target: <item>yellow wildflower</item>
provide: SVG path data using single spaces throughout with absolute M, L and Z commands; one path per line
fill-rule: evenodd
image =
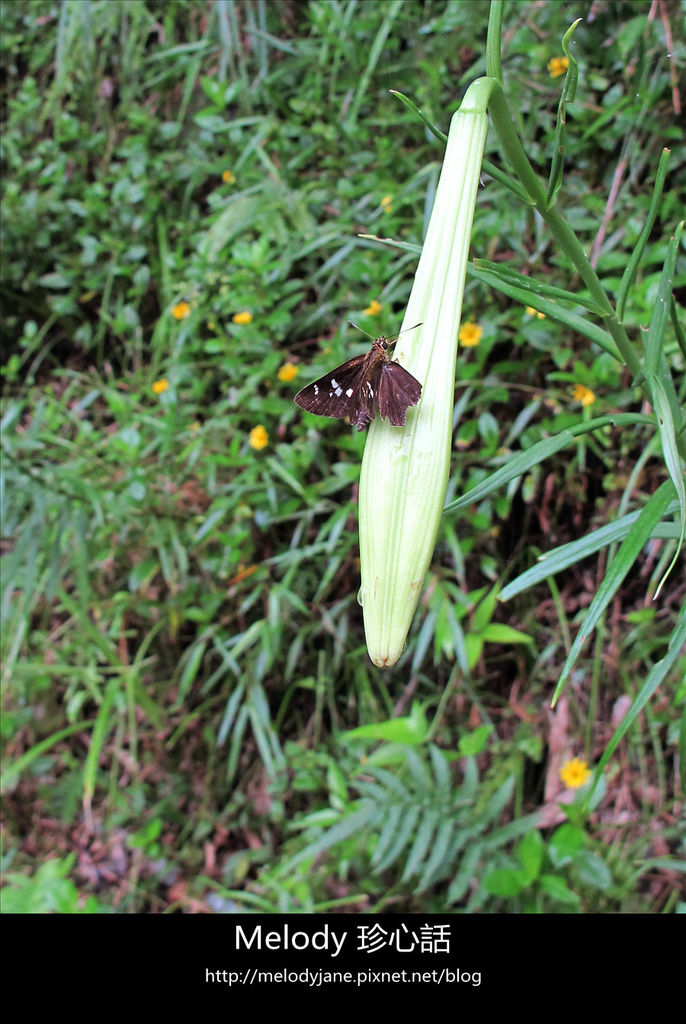
M 190 315 L 191 309 L 190 304 L 185 301 L 181 301 L 172 308 L 172 314 L 176 320 L 181 320 L 186 318 Z
M 390 195 L 386 195 L 380 200 L 380 204 L 386 213 L 391 212 L 393 207 L 392 206 L 392 198 Z
M 540 319 L 545 318 L 545 314 L 537 310 L 533 307 L 527 306 L 525 310 L 528 315 L 533 317 L 534 316 Z
M 250 445 L 253 449 L 258 451 L 267 446 L 269 438 L 266 429 L 261 424 L 254 427 L 250 432 L 249 441 Z
M 248 311 L 242 311 L 235 314 L 232 318 L 233 322 L 238 325 L 245 325 L 251 323 L 253 319 L 253 315 Z
M 222 181 L 227 184 L 233 184 L 236 182 L 236 178 L 232 171 L 228 170 L 224 170 L 222 174 Z
M 459 342 L 465 347 L 473 347 L 478 345 L 482 336 L 483 330 L 479 325 L 468 321 L 461 326 L 458 336 Z
M 375 299 L 373 299 L 368 307 L 364 311 L 365 315 L 374 316 L 378 315 L 382 308 L 382 305 Z
M 580 401 L 583 406 L 591 406 L 595 401 L 595 394 L 591 389 L 581 384 L 576 384 L 572 392 L 574 399 Z
M 586 783 L 592 774 L 585 761 L 576 757 L 565 762 L 560 769 L 560 778 L 568 788 L 574 789 L 579 788 Z
M 169 386 L 167 378 L 163 378 L 153 382 L 152 387 L 153 392 L 157 395 L 161 394 L 167 390 Z
M 277 375 L 279 380 L 283 382 L 290 382 L 295 378 L 298 372 L 298 366 L 288 361 L 280 368 Z
M 568 68 L 569 64 L 569 59 L 565 56 L 561 57 L 553 57 L 548 63 L 547 68 L 552 78 L 558 77 L 564 74 Z

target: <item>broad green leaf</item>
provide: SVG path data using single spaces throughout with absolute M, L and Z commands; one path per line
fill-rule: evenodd
M 410 716 L 394 719 L 379 723 L 373 723 L 350 730 L 344 733 L 339 737 L 342 742 L 349 742 L 361 739 L 376 741 L 380 740 L 417 745 L 423 743 L 428 731 L 428 725 L 424 711 L 420 703 L 414 702 Z
M 540 833 L 536 828 L 524 836 L 521 841 L 517 844 L 516 853 L 521 863 L 529 882 L 533 881 L 538 875 L 543 861 L 544 851 L 544 843 Z
M 487 874 L 482 880 L 482 885 L 490 894 L 506 898 L 515 896 L 524 890 L 529 883 L 526 872 L 521 869 L 497 869 Z
M 544 874 L 539 879 L 540 885 L 544 892 L 552 898 L 560 902 L 570 905 L 577 905 L 581 902 L 579 896 L 571 890 L 563 879 L 557 876 L 548 874 Z
M 586 834 L 582 828 L 565 822 L 555 832 L 548 843 L 548 854 L 555 867 L 561 867 L 573 861 L 583 846 L 586 840 Z

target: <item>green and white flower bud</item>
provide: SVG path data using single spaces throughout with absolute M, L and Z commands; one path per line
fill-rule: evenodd
M 444 161 L 431 217 L 402 328 L 422 325 L 400 336 L 394 356 L 423 386 L 419 405 L 408 410 L 405 427 L 395 427 L 377 417 L 370 425 L 363 458 L 359 492 L 359 517 L 362 603 L 367 647 L 372 661 L 380 667 L 393 665 L 401 656 L 434 548 L 443 507 L 450 466 L 455 369 L 463 294 L 473 217 L 488 123 L 485 107 L 488 79 L 474 82 L 452 119 Z

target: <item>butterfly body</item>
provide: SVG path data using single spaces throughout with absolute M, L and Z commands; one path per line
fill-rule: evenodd
M 340 418 L 348 417 L 353 425 L 362 431 L 375 417 L 377 408 L 382 419 L 387 418 L 392 426 L 404 426 L 408 407 L 418 404 L 423 386 L 397 362 L 390 360 L 387 351 L 389 343 L 385 337 L 376 338 L 368 353 L 354 357 L 304 388 L 295 397 L 295 402 L 302 408 L 317 415 Z

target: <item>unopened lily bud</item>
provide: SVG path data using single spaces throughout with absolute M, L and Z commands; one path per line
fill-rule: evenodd
M 396 427 L 378 417 L 370 426 L 362 464 L 359 494 L 361 592 L 367 648 L 372 661 L 379 666 L 392 666 L 401 656 L 434 548 L 443 507 L 450 466 L 455 368 L 462 302 L 472 224 L 488 122 L 480 83 L 474 83 L 452 119 L 443 166 L 431 217 L 402 328 L 422 325 L 400 336 L 394 357 L 423 385 L 419 404 L 408 410 L 405 427 Z

